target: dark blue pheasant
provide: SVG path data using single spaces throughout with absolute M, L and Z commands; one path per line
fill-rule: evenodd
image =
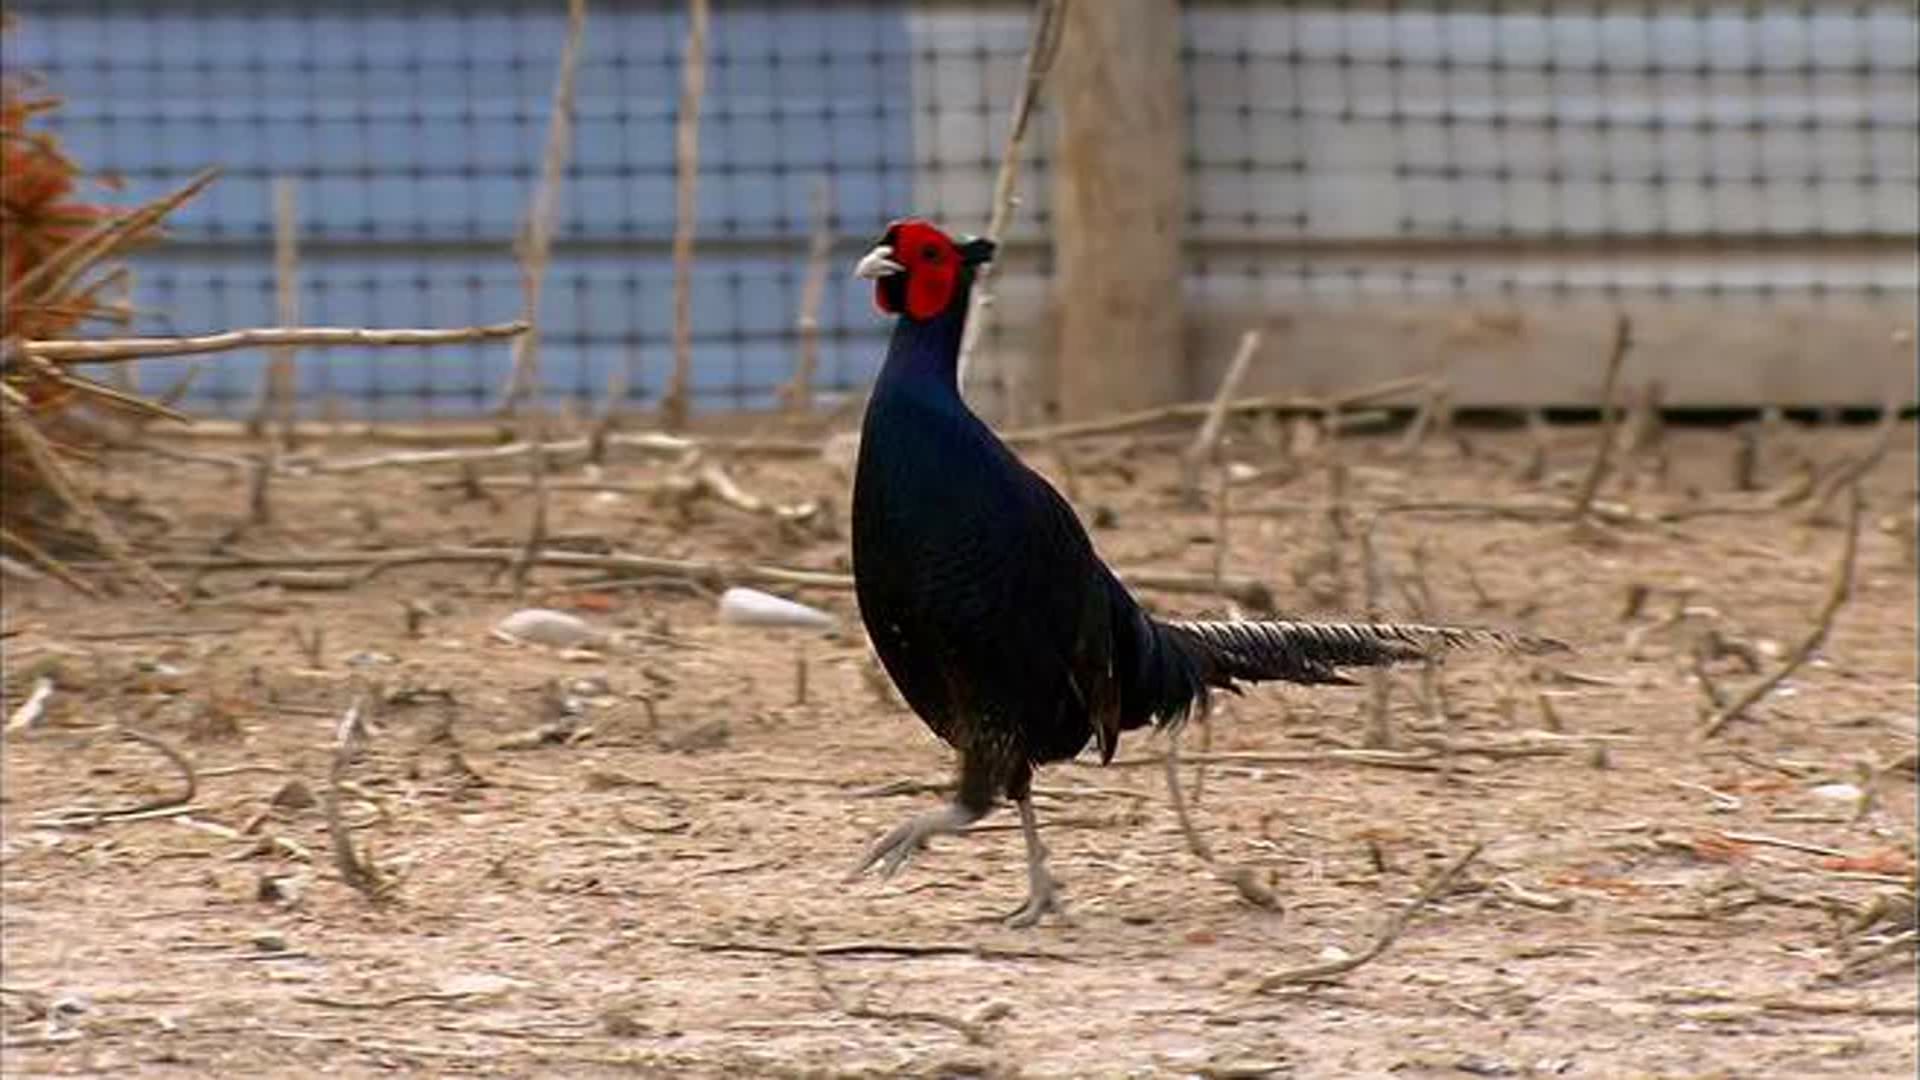
M 959 394 L 956 368 L 975 267 L 992 258 L 995 245 L 983 239 L 954 240 L 923 220 L 902 220 L 859 262 L 858 275 L 875 281 L 877 306 L 898 319 L 865 416 L 853 495 L 852 554 L 860 612 L 880 659 L 912 709 L 961 756 L 958 790 L 951 804 L 903 823 L 872 845 L 854 872 L 894 873 L 933 835 L 960 832 L 1006 795 L 1018 808 L 1027 846 L 1031 891 L 1009 921 L 1027 926 L 1058 905 L 1029 794 L 1034 765 L 1072 758 L 1094 740 L 1104 762 L 1112 758 L 1121 732 L 1150 724 L 1171 725 L 1206 707 L 1211 689 L 1234 690 L 1236 680 L 1347 683 L 1337 668 L 1393 663 L 1476 642 L 1535 649 L 1552 643 L 1493 631 L 1437 626 L 1266 621 L 1164 622 L 1146 615 L 1098 556 L 1068 503 L 971 412 Z

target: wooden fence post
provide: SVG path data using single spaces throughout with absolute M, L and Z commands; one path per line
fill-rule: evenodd
M 1056 386 L 1062 413 L 1070 419 L 1139 408 L 1185 398 L 1193 392 L 1184 351 L 1183 258 L 1185 198 L 1186 123 L 1179 0 L 1100 0 L 1070 4 L 1055 74 L 1060 111 L 1054 167 L 1053 231 L 1058 319 Z

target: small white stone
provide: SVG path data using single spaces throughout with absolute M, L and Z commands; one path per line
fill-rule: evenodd
M 500 620 L 495 629 L 500 633 L 518 641 L 563 648 L 572 647 L 603 641 L 607 635 L 582 619 L 566 613 L 547 609 L 530 608 L 517 611 Z
M 832 628 L 837 620 L 829 613 L 754 589 L 735 587 L 726 590 L 719 599 L 718 611 L 720 622 L 738 625 L 797 627 L 823 630 Z

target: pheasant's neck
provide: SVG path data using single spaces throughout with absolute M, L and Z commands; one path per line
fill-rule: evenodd
M 875 395 L 906 392 L 918 397 L 930 397 L 959 403 L 958 362 L 969 302 L 970 282 L 963 282 L 945 311 L 932 319 L 921 321 L 902 316 L 897 320 L 885 362 L 875 386 Z

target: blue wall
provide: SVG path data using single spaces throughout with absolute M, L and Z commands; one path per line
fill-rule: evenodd
M 298 180 L 303 322 L 364 325 L 453 325 L 515 318 L 521 302 L 512 242 L 537 178 L 565 23 L 563 2 L 470 4 L 29 2 L 12 4 L 21 22 L 6 44 L 8 71 L 34 70 L 67 102 L 54 124 L 81 163 L 125 177 L 130 199 L 164 192 L 209 163 L 223 167 L 223 179 L 173 218 L 173 240 L 137 259 L 144 331 L 188 333 L 273 322 L 271 180 L 286 175 Z M 701 145 L 700 250 L 695 287 L 696 391 L 709 407 L 757 406 L 788 372 L 812 190 L 829 179 L 848 251 L 904 207 L 911 190 L 911 58 L 897 4 L 719 3 L 713 14 Z M 670 358 L 675 123 L 685 22 L 680 3 L 601 3 L 592 6 L 577 87 L 575 136 L 542 311 L 544 383 L 553 395 L 599 395 L 616 365 L 637 365 L 640 397 L 657 394 Z M 491 400 L 505 375 L 506 349 L 490 346 L 417 352 L 331 350 L 302 357 L 303 400 L 310 411 L 335 394 L 356 414 L 469 413 Z M 834 273 L 823 313 L 823 380 L 857 386 L 877 364 L 882 337 L 863 290 Z M 255 391 L 259 357 L 237 357 L 209 367 L 195 388 L 195 403 L 232 412 Z M 184 364 L 142 365 L 148 383 L 170 384 Z
M 1706 306 L 1744 297 L 1897 301 L 1913 296 L 1920 215 L 1920 24 L 1910 3 L 1505 5 L 1456 3 L 1358 4 L 1185 0 L 1183 34 L 1189 137 L 1186 220 L 1192 310 L 1527 295 L 1529 302 L 1631 296 Z M 127 177 L 132 195 L 150 198 L 210 163 L 228 170 L 216 187 L 178 216 L 175 239 L 138 260 L 145 330 L 187 332 L 273 322 L 269 186 L 282 174 L 299 180 L 304 320 L 359 325 L 452 325 L 511 318 L 521 307 L 511 240 L 535 183 L 564 26 L 564 0 L 398 3 L 262 0 L 25 0 L 7 68 L 40 70 L 71 103 L 57 123 L 82 161 Z M 884 328 L 843 268 L 888 217 L 914 210 L 967 229 L 981 226 L 1025 47 L 1029 6 L 1015 0 L 956 2 L 716 0 L 700 168 L 700 247 L 695 290 L 696 390 L 706 408 L 762 407 L 791 368 L 810 192 L 826 176 L 841 212 L 823 319 L 823 382 L 857 389 L 878 365 Z M 577 98 L 576 140 L 543 311 L 543 380 L 552 397 L 598 400 L 614 369 L 632 370 L 637 398 L 656 395 L 670 360 L 674 152 L 684 0 L 594 0 Z M 496 345 L 420 352 L 311 352 L 301 360 L 304 406 L 392 416 L 472 412 L 494 399 L 508 356 Z M 1046 242 L 1051 117 L 1043 104 L 1025 169 L 1002 303 L 982 345 L 986 378 L 1045 367 L 1026 354 L 1050 302 Z M 208 363 L 194 404 L 227 412 L 243 408 L 258 384 L 258 356 Z M 162 385 L 186 365 L 150 364 L 142 377 Z

